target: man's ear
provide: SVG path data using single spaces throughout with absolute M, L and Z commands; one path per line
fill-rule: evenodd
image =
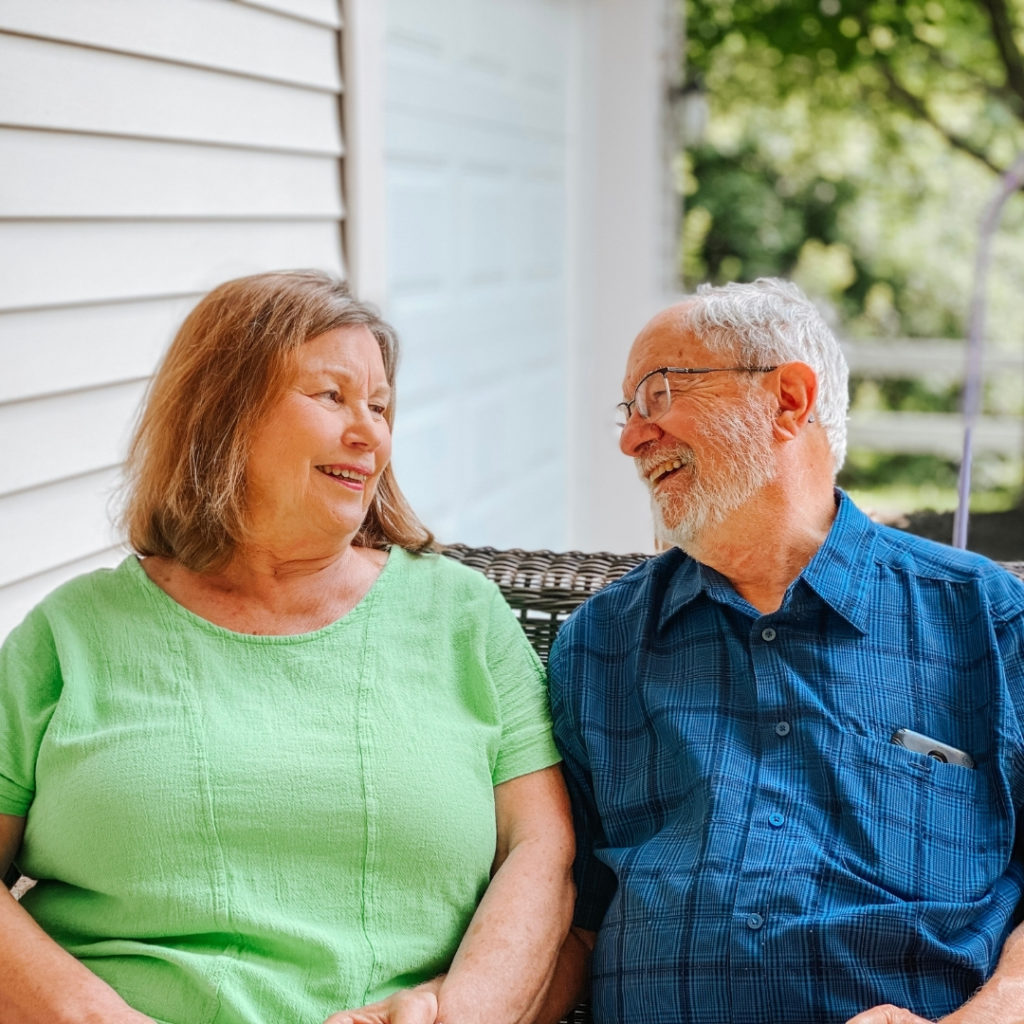
M 818 390 L 816 372 L 804 362 L 794 361 L 780 365 L 775 376 L 775 393 L 777 401 L 777 410 L 774 422 L 775 435 L 780 440 L 787 441 L 795 439 L 811 417 Z

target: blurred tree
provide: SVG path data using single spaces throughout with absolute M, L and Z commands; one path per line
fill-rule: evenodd
M 714 78 L 716 95 L 724 102 L 744 92 L 755 78 L 765 100 L 772 95 L 780 101 L 795 93 L 813 93 L 817 105 L 843 111 L 853 104 L 869 108 L 898 142 L 900 131 L 890 118 L 898 111 L 930 126 L 950 144 L 998 174 L 1006 170 L 1024 143 L 1024 56 L 1020 47 L 1024 31 L 1023 0 L 765 0 L 687 0 L 687 63 L 690 82 Z
M 795 277 L 805 288 L 834 303 L 850 331 L 877 335 L 957 336 L 962 333 L 978 216 L 996 178 L 1024 146 L 1024 0 L 686 0 L 687 36 L 685 95 L 699 87 L 710 96 L 713 112 L 707 138 L 687 140 L 682 188 L 686 197 L 680 271 L 688 283 L 777 273 Z M 1006 276 L 995 284 L 993 324 L 1008 331 L 998 310 L 1024 283 L 1024 254 L 1003 244 L 999 257 Z M 1007 235 L 1024 225 L 1024 203 L 1006 212 Z

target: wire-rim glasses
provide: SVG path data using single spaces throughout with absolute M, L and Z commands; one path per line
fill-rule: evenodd
M 646 374 L 637 384 L 632 401 L 623 401 L 616 406 L 616 423 L 619 428 L 624 428 L 632 414 L 634 407 L 642 419 L 651 422 L 657 421 L 670 410 L 672 402 L 672 392 L 666 376 L 670 373 L 689 375 L 695 375 L 719 372 L 769 373 L 778 368 L 777 366 L 743 366 L 708 368 L 689 368 L 666 366 L 655 369 Z

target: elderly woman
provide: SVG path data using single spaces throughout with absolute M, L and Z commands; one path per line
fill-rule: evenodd
M 246 277 L 216 288 L 186 319 L 156 377 L 130 451 L 125 524 L 134 553 L 118 567 L 76 578 L 47 597 L 10 636 L 0 652 L 0 869 L 14 860 L 39 883 L 20 902 L 0 893 L 0 1021 L 121 1024 L 339 1024 L 346 1021 L 510 1022 L 530 1019 L 542 999 L 571 911 L 571 826 L 549 725 L 542 669 L 497 589 L 479 574 L 432 552 L 433 539 L 405 503 L 390 467 L 397 345 L 393 331 L 332 278 L 311 271 Z

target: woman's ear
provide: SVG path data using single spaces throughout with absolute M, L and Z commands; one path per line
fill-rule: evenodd
M 775 388 L 777 403 L 777 409 L 774 425 L 776 437 L 783 441 L 795 440 L 807 422 L 815 422 L 812 413 L 817 393 L 817 377 L 815 371 L 806 363 L 795 361 L 782 364 L 777 370 Z

